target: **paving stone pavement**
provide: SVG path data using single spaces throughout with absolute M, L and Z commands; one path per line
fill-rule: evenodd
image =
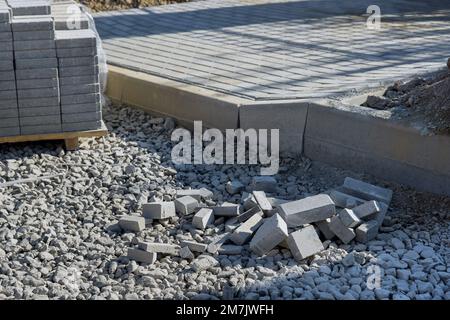
M 94 17 L 110 64 L 116 65 L 242 97 L 256 100 L 293 99 L 331 96 L 352 90 L 378 86 L 386 82 L 438 69 L 443 65 L 450 49 L 450 1 L 427 1 L 383 0 L 377 2 L 381 10 L 381 30 L 367 29 L 367 7 L 374 1 L 319 1 L 311 0 L 289 1 L 245 0 L 207 0 L 203 1 L 140 9 L 97 13 Z

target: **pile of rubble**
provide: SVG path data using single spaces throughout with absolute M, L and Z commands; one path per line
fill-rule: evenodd
M 267 176 L 257 176 L 252 179 L 251 193 L 243 192 L 245 186 L 239 181 L 231 181 L 226 184 L 226 191 L 231 194 L 243 193 L 241 204 L 225 202 L 218 206 L 212 199 L 213 193 L 206 188 L 177 191 L 176 201 L 151 202 L 143 205 L 143 216 L 123 216 L 117 224 L 123 231 L 140 232 L 155 220 L 164 220 L 179 215 L 191 221 L 192 228 L 205 231 L 209 228 L 217 228 L 221 225 L 225 225 L 225 232 L 210 239 L 210 243 L 182 240 L 175 244 L 136 241 L 136 247 L 128 248 L 128 258 L 139 262 L 151 264 L 157 260 L 158 254 L 179 256 L 185 259 L 194 259 L 196 254 L 202 254 L 206 252 L 210 254 L 239 255 L 248 250 L 259 256 L 263 256 L 278 246 L 289 248 L 294 258 L 299 262 L 322 251 L 335 237 L 345 244 L 354 240 L 365 243 L 375 238 L 387 212 L 392 196 L 391 190 L 372 185 L 349 177 L 345 179 L 343 186 L 330 191 L 326 194 L 321 194 L 294 201 L 289 201 L 272 197 L 268 197 L 266 193 L 275 193 L 277 185 L 275 178 Z

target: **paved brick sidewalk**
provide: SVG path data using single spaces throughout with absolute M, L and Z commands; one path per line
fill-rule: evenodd
M 95 17 L 97 27 L 103 40 L 109 63 L 243 97 L 257 100 L 288 99 L 330 96 L 351 90 L 377 86 L 381 83 L 433 70 L 443 66 L 450 51 L 450 1 L 388 0 L 377 1 L 382 13 L 381 30 L 369 30 L 366 25 L 366 8 L 374 1 L 316 1 L 306 0 L 294 1 L 208 0 L 204 1 L 141 9 L 97 13 Z

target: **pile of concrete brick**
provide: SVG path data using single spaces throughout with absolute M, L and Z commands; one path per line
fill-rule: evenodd
M 365 243 L 375 238 L 387 212 L 393 191 L 350 178 L 346 178 L 343 185 L 325 194 L 321 194 L 294 201 L 289 201 L 267 196 L 276 191 L 277 181 L 271 177 L 254 177 L 251 187 L 252 193 L 243 193 L 241 205 L 226 202 L 219 206 L 211 200 L 213 193 L 206 189 L 177 191 L 177 199 L 173 201 L 148 203 L 143 206 L 143 217 L 125 216 L 119 222 L 119 226 L 124 230 L 139 232 L 155 220 L 163 220 L 180 215 L 186 218 L 192 216 L 191 227 L 202 230 L 225 224 L 225 232 L 217 236 L 208 243 L 192 241 L 182 241 L 177 244 L 139 243 L 136 248 L 129 248 L 128 258 L 147 263 L 155 262 L 158 254 L 170 254 L 193 259 L 195 255 L 205 252 L 212 254 L 241 254 L 245 248 L 260 256 L 265 255 L 278 246 L 289 248 L 294 258 L 300 261 L 324 250 L 324 242 L 335 239 L 347 244 L 354 240 Z M 243 186 L 235 181 L 227 183 L 226 190 L 233 194 L 243 191 Z
M 46 0 L 0 0 L 0 113 L 0 136 L 7 136 L 92 130 L 102 128 L 100 91 L 96 39 L 95 33 L 89 29 L 81 30 L 55 30 L 55 21 L 52 15 L 50 1 Z

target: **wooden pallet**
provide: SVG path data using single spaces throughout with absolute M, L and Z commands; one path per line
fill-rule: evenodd
M 99 129 L 86 131 L 64 132 L 58 133 L 40 134 L 24 135 L 16 136 L 0 137 L 0 144 L 5 143 L 30 142 L 32 141 L 55 140 L 64 140 L 66 149 L 70 151 L 75 150 L 79 147 L 79 138 L 102 137 L 107 135 L 108 131 L 104 123 L 102 121 L 102 127 Z

